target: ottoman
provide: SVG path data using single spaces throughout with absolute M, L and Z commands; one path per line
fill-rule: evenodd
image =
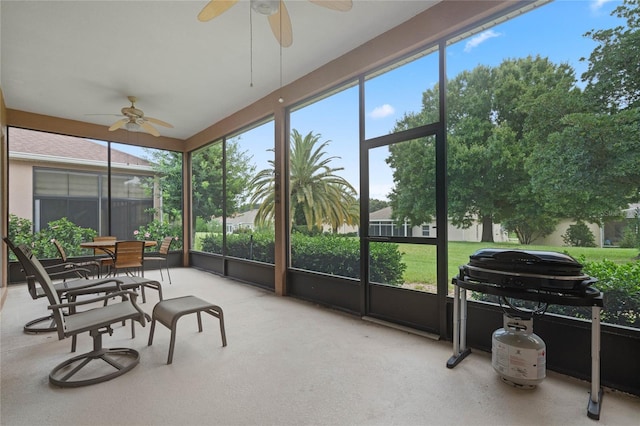
M 191 295 L 170 299 L 166 299 L 159 302 L 153 307 L 152 319 L 148 345 L 152 344 L 156 322 L 156 320 L 171 330 L 170 344 L 167 364 L 172 364 L 175 343 L 177 322 L 184 315 L 193 313 L 197 314 L 199 332 L 202 332 L 202 326 L 201 313 L 205 312 L 219 319 L 223 347 L 227 345 L 224 324 L 223 311 L 219 306 L 212 304 L 197 297 Z

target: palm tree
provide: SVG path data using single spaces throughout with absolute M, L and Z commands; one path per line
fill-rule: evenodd
M 357 225 L 359 220 L 356 195 L 356 191 L 350 183 L 334 173 L 344 168 L 333 168 L 328 165 L 338 156 L 328 156 L 324 150 L 331 141 L 325 141 L 318 145 L 321 135 L 310 132 L 304 137 L 294 128 L 291 135 L 290 170 L 290 217 L 292 226 L 305 225 L 310 231 L 315 227 L 321 229 L 324 224 L 329 224 L 335 232 L 342 224 Z M 274 160 L 269 160 L 271 168 L 260 171 L 250 183 L 253 193 L 250 203 L 260 203 L 255 222 L 256 226 L 263 226 L 273 220 L 275 209 L 275 167 Z

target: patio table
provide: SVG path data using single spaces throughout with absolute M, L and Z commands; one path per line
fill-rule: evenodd
M 81 248 L 93 249 L 97 249 L 103 251 L 107 254 L 113 258 L 115 257 L 115 249 L 116 243 L 124 240 L 109 240 L 105 241 L 100 241 L 82 242 L 80 245 Z M 147 240 L 143 242 L 145 242 L 145 247 L 153 247 L 157 245 L 157 241 Z

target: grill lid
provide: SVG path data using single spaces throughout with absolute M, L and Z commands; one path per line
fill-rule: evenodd
M 537 273 L 547 275 L 563 275 L 568 276 L 577 275 L 581 275 L 582 264 L 569 255 L 562 253 L 547 251 L 525 250 L 495 249 L 481 249 L 469 256 L 470 260 L 469 265 L 474 266 L 502 271 Z

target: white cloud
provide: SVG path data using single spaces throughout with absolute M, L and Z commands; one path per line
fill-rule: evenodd
M 392 115 L 395 113 L 395 109 L 390 105 L 389 104 L 385 104 L 377 107 L 371 112 L 370 116 L 375 119 L 384 118 L 388 116 Z
M 613 0 L 592 0 L 591 4 L 590 5 L 590 9 L 593 11 L 597 11 L 603 7 L 604 5 Z
M 502 36 L 502 33 L 498 33 L 492 30 L 487 30 L 474 37 L 466 43 L 464 50 L 466 52 L 470 52 L 471 50 L 487 40 L 492 38 Z

